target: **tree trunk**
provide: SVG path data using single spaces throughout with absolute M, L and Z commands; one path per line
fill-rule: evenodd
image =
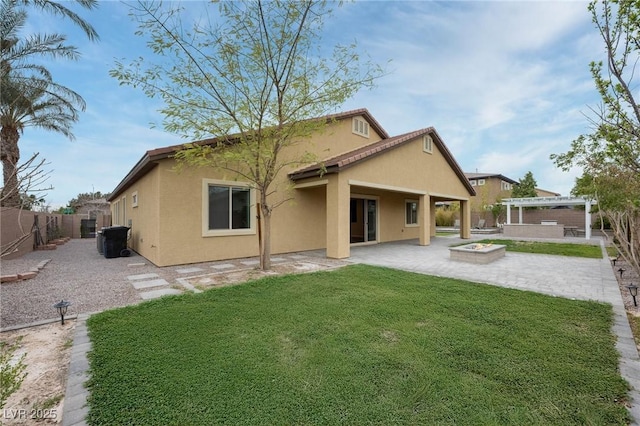
M 262 270 L 266 271 L 271 269 L 271 221 L 270 223 L 271 215 L 271 211 L 264 198 L 260 204 L 260 206 L 262 219 L 263 223 L 261 236 L 262 238 L 261 244 L 260 263 Z
M 19 188 L 19 180 L 17 174 L 17 169 L 20 156 L 18 144 L 19 138 L 19 133 L 17 128 L 10 126 L 3 126 L 0 132 L 0 157 L 3 167 L 3 186 L 0 198 L 3 206 L 21 208 Z

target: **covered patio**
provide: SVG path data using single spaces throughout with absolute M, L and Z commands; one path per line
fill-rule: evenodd
M 452 201 L 460 203 L 461 225 L 457 230 L 460 238 L 469 239 L 471 234 L 470 207 L 468 199 L 455 195 L 433 194 L 419 188 L 403 187 L 349 178 L 347 172 L 324 175 L 322 179 L 309 180 L 296 184 L 294 188 L 300 191 L 314 190 L 319 197 L 317 201 L 319 207 L 324 208 L 325 224 L 326 254 L 328 258 L 342 259 L 350 257 L 352 247 L 397 241 L 415 240 L 420 246 L 427 246 L 436 235 L 435 204 L 441 201 Z
M 584 227 L 585 239 L 591 239 L 591 206 L 595 204 L 594 200 L 588 199 L 581 197 L 560 196 L 556 197 L 540 197 L 518 198 L 512 198 L 504 199 L 501 203 L 507 207 L 507 221 L 504 228 L 506 233 L 511 225 L 517 226 L 524 225 L 546 227 L 552 226 L 563 227 L 562 235 L 565 235 L 567 230 L 562 224 L 545 223 L 537 224 L 524 224 L 522 219 L 523 215 L 523 207 L 547 207 L 570 206 L 577 206 L 584 205 L 585 209 L 585 223 Z M 518 207 L 519 215 L 517 224 L 513 224 L 511 220 L 511 207 Z M 538 230 L 551 230 L 551 228 L 541 228 Z M 533 230 L 533 232 L 537 231 L 538 229 Z

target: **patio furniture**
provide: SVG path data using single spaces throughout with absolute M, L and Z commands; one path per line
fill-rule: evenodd
M 483 219 L 479 219 L 477 226 L 476 225 L 475 229 L 484 229 L 486 221 Z
M 569 235 L 574 236 L 578 236 L 578 227 L 576 226 L 564 226 L 564 235 L 567 236 Z

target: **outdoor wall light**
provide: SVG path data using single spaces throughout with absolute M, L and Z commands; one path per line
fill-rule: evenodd
M 64 317 L 67 312 L 68 307 L 71 305 L 71 302 L 62 300 L 61 301 L 57 303 L 53 306 L 58 312 L 61 317 L 61 324 L 64 325 Z
M 620 275 L 621 280 L 623 275 L 623 274 L 625 271 L 625 269 L 623 268 L 619 268 L 618 271 Z
M 637 306 L 636 297 L 638 293 L 638 286 L 636 286 L 632 284 L 631 284 L 627 286 L 627 287 L 633 299 L 634 305 L 635 306 Z

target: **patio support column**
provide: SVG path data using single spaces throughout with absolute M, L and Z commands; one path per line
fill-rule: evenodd
M 326 247 L 327 257 L 339 259 L 350 257 L 350 186 L 346 180 L 340 178 L 340 174 L 333 174 L 328 176 L 328 181 L 326 191 Z
M 430 236 L 435 238 L 436 234 L 436 203 L 434 198 L 430 198 L 430 211 L 431 228 Z
M 586 199 L 588 200 L 585 200 L 585 239 L 590 239 L 591 237 L 591 200 Z
M 460 237 L 464 239 L 469 239 L 471 236 L 471 205 L 469 200 L 460 200 Z
M 510 202 L 507 202 L 506 206 L 507 210 L 506 215 L 507 224 L 511 224 L 511 206 Z
M 521 205 L 518 206 L 519 212 L 519 222 L 517 223 L 522 224 L 523 222 L 523 209 Z
M 419 216 L 418 220 L 419 226 L 419 245 L 425 246 L 430 244 L 431 228 L 431 201 L 429 195 L 425 194 L 419 196 L 418 214 Z

